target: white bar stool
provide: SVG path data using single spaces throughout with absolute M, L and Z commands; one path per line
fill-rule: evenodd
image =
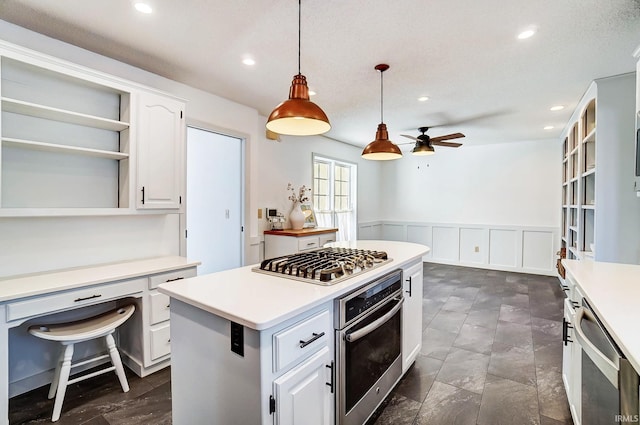
M 60 342 L 64 348 L 59 358 L 49 392 L 48 397 L 50 399 L 56 396 L 52 418 L 52 422 L 56 422 L 60 417 L 63 402 L 67 386 L 114 370 L 119 379 L 121 385 L 124 392 L 129 392 L 129 387 L 119 353 L 112 335 L 116 328 L 126 321 L 135 312 L 135 305 L 131 304 L 97 316 L 74 322 L 46 325 L 36 325 L 29 327 L 28 331 L 33 335 L 43 339 Z M 83 342 L 104 336 L 110 354 L 94 357 L 84 361 L 72 364 L 72 359 L 75 343 Z M 72 368 L 107 358 L 111 358 L 112 366 L 69 380 L 69 376 Z

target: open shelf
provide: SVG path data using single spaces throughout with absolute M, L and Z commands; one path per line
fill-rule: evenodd
M 2 137 L 2 144 L 6 146 L 34 150 L 53 152 L 58 152 L 81 155 L 118 160 L 126 159 L 130 156 L 126 153 L 102 150 L 48 143 L 11 138 Z
M 596 169 L 594 168 L 596 167 L 589 169 L 580 176 L 585 177 L 586 177 L 595 173 Z
M 79 113 L 62 109 L 54 108 L 10 98 L 1 97 L 3 111 L 63 122 L 91 127 L 114 131 L 121 131 L 129 128 L 129 123 L 109 119 L 96 116 Z

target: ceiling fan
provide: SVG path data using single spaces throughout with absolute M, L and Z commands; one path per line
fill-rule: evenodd
M 417 155 L 430 155 L 436 152 L 432 146 L 439 146 L 452 147 L 456 148 L 463 145 L 461 143 L 451 142 L 444 142 L 447 140 L 462 138 L 466 136 L 460 132 L 436 137 L 431 137 L 425 133 L 429 130 L 429 127 L 421 127 L 417 130 L 423 133 L 417 137 L 403 134 L 401 136 L 414 140 L 415 140 L 415 146 L 412 151 L 412 154 Z

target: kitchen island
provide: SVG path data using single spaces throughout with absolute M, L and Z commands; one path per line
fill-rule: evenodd
M 332 244 L 339 247 L 385 251 L 391 260 L 375 268 L 328 286 L 318 285 L 256 272 L 250 266 L 159 285 L 159 290 L 171 298 L 172 394 L 174 424 L 303 424 L 332 424 L 335 420 L 335 392 L 340 384 L 336 366 L 334 319 L 334 301 L 347 294 L 399 269 L 403 271 L 404 304 L 402 313 L 402 372 L 406 371 L 419 351 L 421 342 L 422 288 L 422 257 L 430 250 L 424 245 L 380 240 Z

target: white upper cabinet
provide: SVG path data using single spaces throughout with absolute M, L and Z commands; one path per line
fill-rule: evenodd
M 137 187 L 136 204 L 138 208 L 151 209 L 180 208 L 183 186 L 185 138 L 184 102 L 152 93 L 143 92 L 139 94 L 138 105 L 138 152 Z
M 0 100 L 2 113 L 0 121 L 0 216 L 112 215 L 135 214 L 138 208 L 178 210 L 183 196 L 185 135 L 184 102 L 173 97 L 122 79 L 0 41 Z

